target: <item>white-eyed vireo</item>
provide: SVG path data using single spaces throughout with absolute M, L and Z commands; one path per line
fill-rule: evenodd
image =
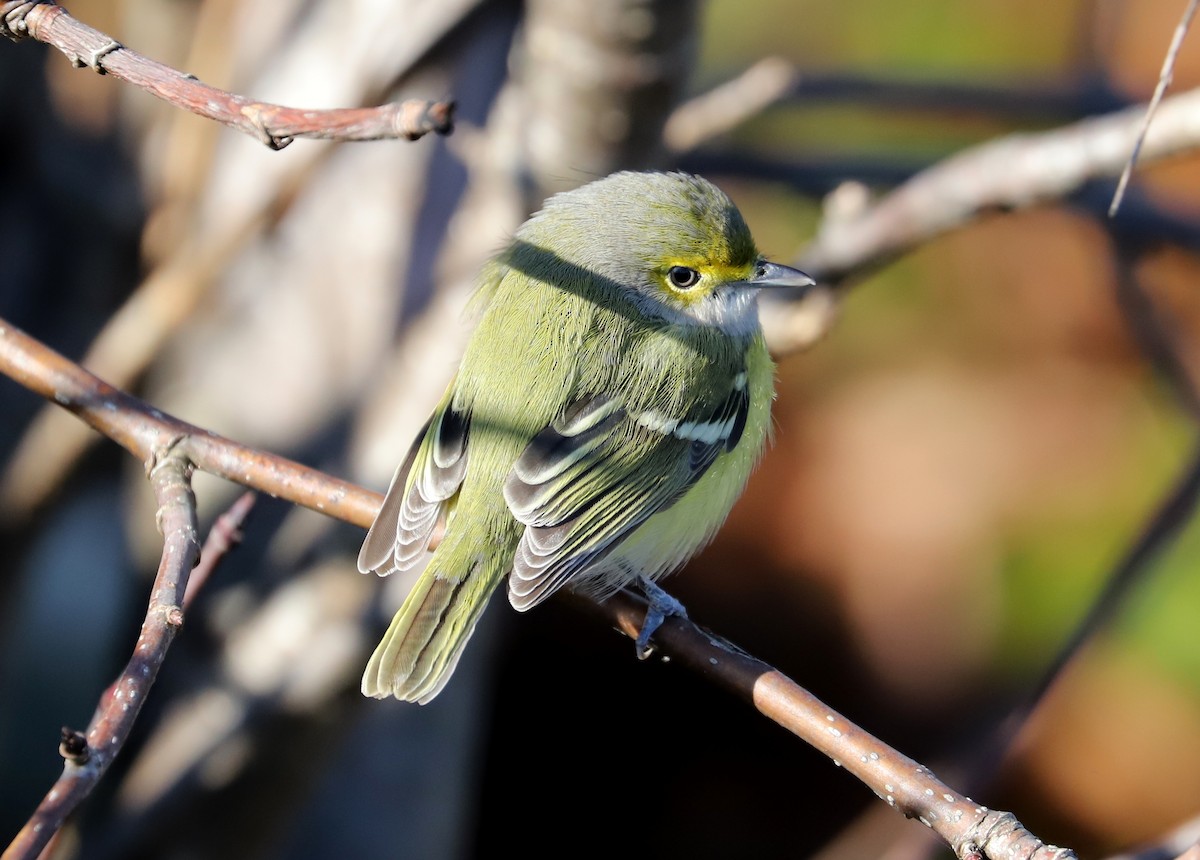
M 507 577 L 509 602 L 523 612 L 566 585 L 600 596 L 640 579 L 653 607 L 637 646 L 642 649 L 663 614 L 680 608 L 651 583 L 682 564 L 713 537 L 746 483 L 767 436 L 774 370 L 759 325 L 756 296 L 762 286 L 806 287 L 813 282 L 802 272 L 762 260 L 739 211 L 725 194 L 702 178 L 676 173 L 620 173 L 551 198 L 482 271 L 476 302 L 481 314 L 455 378 L 397 473 L 358 557 L 359 569 L 385 575 L 415 566 L 437 532 L 443 539 L 368 663 L 361 686 L 365 695 L 428 702 L 445 686 L 493 590 Z

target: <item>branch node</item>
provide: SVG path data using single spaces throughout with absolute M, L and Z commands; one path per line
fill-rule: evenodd
M 124 45 L 110 38 L 106 43 L 92 50 L 87 55 L 73 54 L 69 56 L 70 61 L 75 68 L 90 68 L 99 75 L 103 75 L 107 73 L 101 62 L 105 56 L 118 50 L 124 49 Z
M 1028 860 L 1077 860 L 1076 855 L 1073 851 L 1044 843 L 1030 832 L 1010 812 L 988 811 L 984 818 L 976 823 L 972 829 L 978 838 L 966 838 L 956 847 L 955 852 L 963 860 L 1007 857 Z
M 268 126 L 268 122 L 264 116 L 263 106 L 257 102 L 241 107 L 240 112 L 249 121 L 258 139 L 273 151 L 279 151 L 293 142 L 294 138 L 289 136 L 280 136 L 273 133 Z
M 76 765 L 83 765 L 90 759 L 90 751 L 86 736 L 83 732 L 63 726 L 61 730 L 59 750 L 61 756 L 66 760 Z
M 167 624 L 171 627 L 177 630 L 182 627 L 184 619 L 184 614 L 182 608 L 177 605 L 172 605 L 165 608 L 165 619 Z
M 151 450 L 150 454 L 144 464 L 145 473 L 148 478 L 152 476 L 155 471 L 166 462 L 180 444 L 187 438 L 185 434 L 176 434 L 168 438 L 162 445 Z

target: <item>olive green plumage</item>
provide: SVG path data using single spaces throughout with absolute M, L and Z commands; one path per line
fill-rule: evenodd
M 550 199 L 482 273 L 476 302 L 481 315 L 456 377 L 396 476 L 359 556 L 359 569 L 385 575 L 418 564 L 441 522 L 445 534 L 366 668 L 363 693 L 426 702 L 443 689 L 492 592 L 508 576 L 509 601 L 520 611 L 532 607 L 565 584 L 602 596 L 641 576 L 654 579 L 675 569 L 713 537 L 743 487 L 766 438 L 774 373 L 758 325 L 755 295 L 761 286 L 811 284 L 801 273 L 762 261 L 741 216 L 725 195 L 705 180 L 681 174 L 620 173 Z

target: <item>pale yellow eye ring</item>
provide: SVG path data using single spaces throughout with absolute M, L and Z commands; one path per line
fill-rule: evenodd
M 701 282 L 701 274 L 693 268 L 677 265 L 671 267 L 667 272 L 667 279 L 671 286 L 677 289 L 686 290 L 696 287 Z

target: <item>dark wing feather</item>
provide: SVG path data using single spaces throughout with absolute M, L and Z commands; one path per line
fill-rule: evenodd
M 444 513 L 446 504 L 458 491 L 466 471 L 469 417 L 453 409 L 446 399 L 416 439 L 405 461 L 396 471 L 380 511 L 363 544 L 358 557 L 358 570 L 385 575 L 410 569 L 427 549 L 438 520 Z

